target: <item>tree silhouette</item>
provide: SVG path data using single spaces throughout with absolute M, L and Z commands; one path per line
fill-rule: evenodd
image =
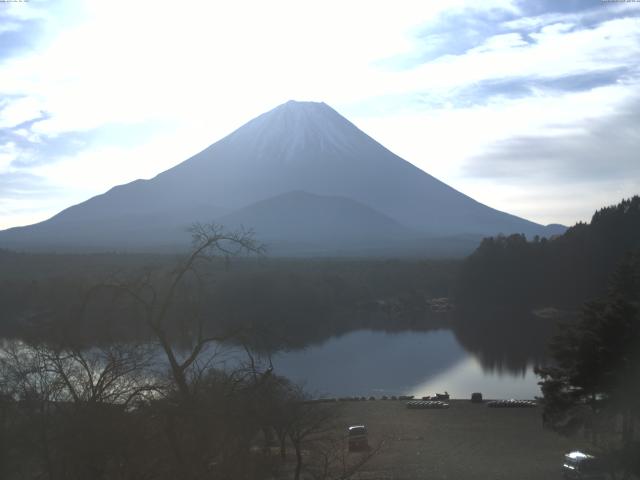
M 594 443 L 628 470 L 638 471 L 637 458 L 638 438 L 640 419 L 640 316 L 640 250 L 627 258 L 614 274 L 608 295 L 603 299 L 587 303 L 584 307 L 580 318 L 576 323 L 564 325 L 562 331 L 552 340 L 551 349 L 553 364 L 537 369 L 544 398 L 544 420 L 547 425 L 561 432 L 569 434 L 583 431 L 589 435 Z

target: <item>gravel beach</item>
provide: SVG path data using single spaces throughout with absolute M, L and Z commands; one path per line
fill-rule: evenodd
M 405 401 L 378 400 L 374 401 L 343 402 L 340 409 L 342 425 L 363 424 L 368 427 L 370 444 L 375 445 L 383 440 L 384 446 L 369 463 L 365 465 L 356 478 L 365 479 L 447 479 L 454 480 L 477 479 L 538 479 L 553 480 L 562 478 L 561 464 L 564 452 L 585 446 L 581 440 L 564 438 L 542 427 L 541 408 L 488 408 L 487 403 L 472 403 L 468 400 L 451 400 L 449 409 L 427 410 L 407 409 Z

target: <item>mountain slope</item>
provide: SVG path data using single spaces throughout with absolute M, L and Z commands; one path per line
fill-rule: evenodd
M 120 186 L 66 210 L 46 221 L 32 226 L 0 232 L 0 246 L 31 248 L 40 245 L 86 245 L 111 247 L 176 244 L 187 225 L 193 222 L 224 218 L 225 214 L 291 191 L 302 191 L 321 196 L 347 198 L 366 206 L 425 236 L 440 237 L 465 234 L 482 235 L 516 232 L 545 235 L 545 227 L 487 207 L 453 189 L 387 150 L 325 104 L 308 102 L 288 102 L 254 119 L 193 157 L 149 180 L 139 180 Z
M 266 244 L 270 252 L 320 255 L 335 252 L 358 254 L 375 251 L 377 249 L 395 247 L 400 250 L 410 240 L 417 239 L 419 235 L 390 218 L 366 206 L 348 198 L 315 195 L 300 191 L 295 191 L 276 196 L 256 203 L 219 218 L 218 222 L 232 229 L 249 226 L 255 231 L 256 237 Z

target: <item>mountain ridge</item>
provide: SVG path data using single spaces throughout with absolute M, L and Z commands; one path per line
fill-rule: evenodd
M 66 231 L 72 224 L 75 233 L 65 241 L 70 245 L 81 245 L 92 238 L 91 228 L 100 232 L 106 244 L 144 246 L 146 225 L 156 241 L 164 235 L 172 243 L 178 241 L 176 231 L 182 231 L 185 223 L 216 220 L 241 209 L 292 191 L 303 191 L 311 195 L 349 199 L 395 221 L 409 231 L 415 231 L 426 237 L 472 236 L 517 233 L 545 235 L 546 227 L 488 207 L 452 188 L 387 149 L 325 103 L 289 101 L 251 120 L 227 136 L 186 160 L 148 180 L 138 180 L 114 187 L 108 191 L 67 209 L 41 223 L 0 232 L 0 246 L 9 243 L 26 247 L 47 244 L 47 236 L 56 235 L 64 243 Z M 133 228 L 135 239 L 128 238 Z

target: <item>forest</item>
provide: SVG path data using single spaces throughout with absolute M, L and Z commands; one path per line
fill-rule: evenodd
M 443 317 L 434 314 L 427 301 L 432 298 L 450 297 L 459 262 L 452 260 L 283 259 L 253 256 L 232 258 L 215 258 L 201 267 L 203 274 L 211 278 L 202 306 L 208 330 L 219 331 L 250 325 L 256 334 L 252 341 L 263 349 L 294 348 L 321 341 L 333 335 L 359 328 L 401 329 L 430 327 L 441 323 Z M 58 326 L 79 316 L 77 310 L 82 303 L 92 311 L 76 322 L 70 334 L 89 342 L 109 341 L 119 338 L 142 338 L 149 333 L 135 321 L 136 313 L 110 292 L 96 292 L 96 286 L 110 283 L 133 284 L 149 276 L 161 277 L 173 269 L 181 256 L 112 254 L 94 255 L 61 255 L 17 253 L 5 251 L 0 253 L 0 304 L 2 308 L 0 331 L 4 336 L 45 337 L 53 335 Z M 185 296 L 175 302 L 188 301 Z
M 640 197 L 634 196 L 615 205 L 603 208 L 595 212 L 590 223 L 578 223 L 563 234 L 548 239 L 536 237 L 529 239 L 520 234 L 485 238 L 477 249 L 461 263 L 453 287 L 456 309 L 454 330 L 462 345 L 482 358 L 484 366 L 499 368 L 505 366 L 513 371 L 522 371 L 529 362 L 542 363 L 549 354 L 548 343 L 557 332 L 558 325 L 579 319 L 583 304 L 606 294 L 612 277 L 619 266 L 640 249 Z
M 472 308 L 497 306 L 501 308 L 540 307 L 576 308 L 586 300 L 602 294 L 618 264 L 629 254 L 640 247 L 640 196 L 634 196 L 615 205 L 603 208 L 595 212 L 590 223 L 578 223 L 563 234 L 549 239 L 536 237 L 531 240 L 520 234 L 485 238 L 475 252 L 464 261 L 456 282 L 456 297 L 458 304 Z

